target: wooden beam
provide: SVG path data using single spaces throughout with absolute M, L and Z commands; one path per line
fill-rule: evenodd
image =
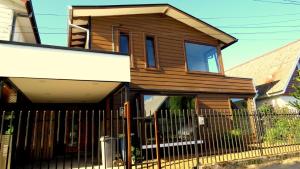
M 131 169 L 132 167 L 132 163 L 131 165 L 132 160 L 131 143 L 131 115 L 129 102 L 128 101 L 124 104 L 124 108 L 127 121 L 127 165 L 126 165 L 128 169 Z

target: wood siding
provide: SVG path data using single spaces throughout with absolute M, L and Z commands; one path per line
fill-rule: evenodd
M 223 66 L 221 56 L 221 52 L 219 51 L 220 55 L 221 73 L 217 74 L 203 73 L 188 73 L 186 70 L 186 65 L 184 51 L 184 41 L 187 40 L 216 46 L 220 50 L 220 43 L 215 39 L 173 19 L 169 17 L 157 14 L 152 14 L 150 15 L 137 15 L 127 16 L 105 17 L 92 17 L 92 49 L 108 51 L 112 51 L 114 47 L 118 51 L 118 30 L 125 30 L 129 32 L 131 40 L 130 41 L 132 62 L 131 77 L 131 89 L 136 90 L 165 91 L 190 92 L 230 93 L 242 93 L 253 94 L 254 92 L 252 81 L 251 79 L 247 79 L 227 77 L 223 76 Z M 145 44 L 144 40 L 146 35 L 154 35 L 156 39 L 157 53 L 158 56 L 157 61 L 158 69 L 152 69 L 146 68 L 145 53 Z M 112 45 L 112 30 L 114 30 L 114 39 L 115 45 Z

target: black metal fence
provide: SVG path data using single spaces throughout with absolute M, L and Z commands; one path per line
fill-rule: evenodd
M 16 110 L 3 110 L 1 113 L 1 133 L 0 137 L 1 149 L 1 153 L 6 155 L 1 157 L 1 168 L 28 168 L 32 169 L 39 168 L 39 169 L 54 168 L 62 169 L 69 168 L 109 168 L 113 166 L 124 167 L 126 164 L 126 127 L 126 121 L 123 115 L 119 110 L 106 112 L 102 110 L 90 108 L 84 109 L 66 109 L 62 110 L 56 109 L 46 109 L 30 110 L 26 109 Z
M 33 109 L 1 109 L 0 142 L 1 146 L 0 169 L 15 169 L 56 168 L 60 169 L 71 168 L 123 168 L 127 167 L 138 168 L 192 168 L 198 166 L 211 165 L 227 161 L 244 160 L 266 156 L 279 155 L 300 152 L 300 113 L 295 111 L 250 112 L 246 110 L 165 110 L 153 112 L 138 113 L 131 118 L 131 123 L 125 118 L 126 114 L 123 109 L 112 111 L 105 111 L 95 107 L 54 109 L 40 107 Z M 129 132 L 131 137 L 131 145 L 127 144 Z M 129 124 L 132 131 L 127 131 Z M 128 163 L 128 156 L 132 157 Z
M 153 113 L 149 112 L 139 115 L 133 119 L 135 139 L 132 145 L 136 153 L 135 156 L 134 166 L 138 168 L 193 168 L 199 166 L 212 165 L 228 161 L 238 161 L 259 158 L 265 156 L 271 156 L 294 153 L 300 152 L 300 117 L 299 112 L 295 111 L 262 112 L 243 110 L 222 110 L 202 109 L 197 111 L 193 110 L 161 110 Z

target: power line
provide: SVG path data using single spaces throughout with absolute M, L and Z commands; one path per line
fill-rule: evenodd
M 257 18 L 272 17 L 285 16 L 289 16 L 300 15 L 300 13 L 298 12 L 296 13 L 292 13 L 278 14 L 262 15 L 244 16 L 231 16 L 213 17 L 202 17 L 197 19 L 238 19 L 253 18 Z M 67 17 L 70 16 L 66 14 L 48 13 L 39 13 L 35 12 L 34 14 L 36 15 L 47 16 L 52 16 L 59 17 L 59 16 L 63 17 Z M 270 2 L 272 1 L 266 0 L 253 0 L 253 1 Z M 192 19 L 189 17 L 181 17 L 179 18 L 175 18 L 178 19 Z M 0 7 L 1 8 L 7 9 L 11 9 L 12 8 Z M 279 3 L 281 2 L 277 2 L 275 3 Z M 296 5 L 300 5 L 300 3 Z M 158 18 L 156 19 L 160 19 L 162 18 Z M 289 2 L 288 4 L 290 4 Z
M 300 29 L 297 29 L 295 30 L 276 31 L 272 31 L 258 32 L 230 32 L 229 34 L 241 35 L 246 34 L 244 35 L 249 34 L 273 34 L 282 33 L 299 32 L 300 34 Z M 67 32 L 39 32 L 39 34 L 70 34 Z M 136 32 L 131 32 L 129 33 L 134 35 L 137 34 L 144 34 L 145 32 L 135 31 Z M 159 34 L 166 35 L 174 35 L 174 33 L 161 33 Z M 28 32 L 21 31 L 17 32 L 13 32 L 16 33 L 31 33 L 33 32 Z M 111 33 L 101 33 L 101 35 L 111 35 Z M 208 34 L 211 35 L 222 35 L 222 33 L 217 33 L 215 34 Z M 90 35 L 93 36 L 100 36 L 98 35 Z M 181 33 L 184 34 L 189 34 L 187 33 Z M 4 33 L 8 33 L 6 32 L 1 32 Z M 81 32 L 84 33 L 86 32 Z
M 284 2 L 280 1 L 282 2 L 278 1 L 264 0 L 252 0 L 254 1 L 268 3 L 280 4 L 293 5 L 300 5 L 300 2 L 290 1 Z

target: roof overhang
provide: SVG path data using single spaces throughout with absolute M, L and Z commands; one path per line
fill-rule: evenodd
M 144 14 L 164 14 L 181 22 L 214 38 L 221 41 L 223 44 L 222 49 L 236 42 L 237 39 L 230 35 L 202 21 L 201 20 L 190 15 L 168 4 L 145 4 L 143 5 L 125 5 L 103 6 L 73 6 L 70 10 L 70 19 L 73 20 L 77 18 L 87 17 L 89 16 L 93 17 L 110 16 L 131 15 Z
M 0 60 L 0 77 L 6 77 L 26 96 L 34 103 L 93 103 L 101 101 L 106 96 L 124 82 L 130 82 L 130 61 L 129 56 L 115 53 L 105 53 L 97 51 L 89 51 L 81 49 L 72 49 L 64 47 L 60 47 L 41 45 L 35 45 L 12 42 L 0 41 L 0 49 L 1 53 Z
M 5 77 L 15 77 L 34 78 L 53 79 L 76 80 L 118 82 L 130 82 L 130 60 L 129 56 L 115 53 L 107 53 L 75 49 L 70 48 L 41 45 L 38 46 L 19 43 L 0 41 L 1 60 L 0 65 L 0 76 Z

